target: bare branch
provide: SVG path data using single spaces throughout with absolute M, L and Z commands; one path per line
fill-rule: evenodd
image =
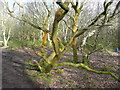
M 67 12 L 69 11 L 69 7 L 68 7 L 69 2 L 67 2 L 68 4 L 66 5 L 65 3 L 61 2 L 56 2 L 61 8 Z
M 107 12 L 105 12 L 109 9 L 108 8 L 112 3 L 113 2 L 108 2 L 105 7 L 104 11 L 98 15 L 98 16 L 94 18 L 90 25 L 89 24 L 86 28 L 82 29 L 77 30 L 79 31 L 74 35 L 74 39 L 75 38 L 81 35 L 85 32 L 89 30 L 89 27 L 93 26 L 97 21 L 107 14 Z M 104 23 L 102 25 L 106 23 L 104 21 Z
M 22 8 L 22 17 L 24 14 L 24 8 L 21 4 L 20 6 L 20 2 L 19 4 L 16 0 L 14 0 L 17 5 L 21 8 Z M 13 5 L 14 5 L 14 4 L 13 3 Z
M 103 7 L 105 7 L 103 12 L 93 19 L 93 21 L 88 27 L 92 26 L 93 25 L 100 19 L 104 16 L 107 16 L 106 15 L 108 11 L 108 7 L 114 2 L 111 1 L 109 2 L 105 5 L 104 3 L 105 6 Z M 106 3 L 106 2 L 105 1 L 105 3 Z M 107 17 L 105 17 L 105 18 L 106 18 Z M 105 23 L 105 22 L 104 21 L 104 23 Z
M 63 18 L 63 20 L 65 24 L 68 28 L 69 29 L 72 31 L 72 28 L 70 26 L 69 27 L 67 23 Z
M 48 12 L 49 14 L 50 12 L 50 10 L 49 10 L 47 5 L 46 2 L 43 2 L 44 5 Z
M 49 62 L 47 56 L 47 54 L 41 49 L 40 48 L 40 52 L 36 51 L 34 47 L 32 45 L 32 49 L 37 56 L 40 56 L 44 58 L 45 61 L 46 59 L 46 62 L 50 63 Z
M 58 55 L 60 51 L 59 50 L 58 37 L 57 31 L 58 29 L 58 25 L 60 21 L 60 19 L 61 21 L 68 12 L 69 11 L 68 4 L 69 6 L 69 2 L 63 2 L 65 3 L 59 2 L 56 3 L 62 8 L 59 8 L 57 12 L 55 13 L 55 17 L 53 25 L 52 33 L 51 37 L 54 49 L 54 50 L 56 54 L 57 55 Z M 57 56 L 56 55 L 56 57 L 57 57 Z
M 21 5 L 19 4 L 21 3 L 19 3 L 15 0 L 14 0 L 17 5 L 22 8 L 25 8 Z
M 72 7 L 75 11 L 76 13 L 77 11 L 78 2 L 77 4 L 76 2 L 76 6 L 72 1 L 71 3 Z
M 120 11 L 118 11 L 118 13 L 117 12 L 118 8 L 119 10 L 120 5 L 120 1 L 119 1 L 116 6 L 114 10 L 112 15 L 108 18 L 108 22 L 117 14 L 119 13 L 120 13 Z
M 8 14 L 12 17 L 20 21 L 26 22 L 28 24 L 32 26 L 37 29 L 47 32 L 50 32 L 48 30 L 35 24 L 32 22 L 26 19 L 22 18 L 19 17 L 14 15 L 13 13 L 14 12 L 10 10 L 7 3 L 5 2 L 6 9 L 7 9 L 9 13 Z M 21 5 L 20 7 L 22 7 Z

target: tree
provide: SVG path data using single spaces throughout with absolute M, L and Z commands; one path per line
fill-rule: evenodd
M 11 34 L 11 29 L 13 29 L 12 25 L 13 26 L 14 26 L 13 23 L 13 22 L 10 17 L 6 14 L 5 9 L 5 7 L 3 3 L 1 1 L 1 5 L 3 5 L 2 8 L 0 17 L 1 19 L 1 29 L 2 35 L 1 36 L 3 40 L 3 43 L 4 47 L 8 47 L 8 42 L 10 38 Z M 7 17 L 8 17 L 8 18 L 7 19 Z M 10 21 L 10 22 L 9 23 L 9 21 Z
M 98 28 L 102 27 L 108 23 L 110 21 L 111 21 L 114 16 L 115 16 L 120 5 L 120 2 L 118 2 L 114 10 L 113 11 L 112 15 L 109 15 L 109 6 L 114 2 L 112 1 L 106 2 L 105 0 L 104 5 L 104 10 L 94 18 L 93 19 L 89 24 L 84 27 L 78 28 L 77 25 L 78 18 L 82 8 L 84 5 L 83 3 L 79 9 L 78 6 L 78 2 L 76 2 L 75 6 L 73 2 L 64 2 L 58 1 L 56 2 L 59 7 L 59 8 L 55 13 L 55 17 L 53 21 L 52 31 L 51 29 L 51 31 L 46 28 L 46 24 L 48 24 L 49 12 L 51 12 L 47 9 L 48 10 L 47 19 L 46 17 L 45 22 L 48 22 L 40 26 L 35 24 L 32 22 L 24 18 L 22 18 L 15 16 L 11 10 L 9 9 L 7 3 L 6 6 L 10 16 L 18 20 L 23 21 L 26 23 L 27 23 L 33 27 L 43 31 L 44 32 L 43 39 L 43 43 L 40 49 L 40 52 L 38 52 L 33 48 L 34 52 L 38 55 L 42 57 L 43 57 L 40 61 L 34 60 L 35 64 L 41 72 L 49 73 L 54 67 L 64 65 L 75 66 L 73 67 L 79 68 L 81 67 L 89 71 L 91 71 L 100 74 L 108 74 L 117 79 L 118 80 L 120 80 L 117 76 L 110 72 L 104 71 L 99 71 L 93 70 L 93 69 L 89 67 L 88 60 L 86 60 L 86 54 L 85 50 L 86 48 L 85 46 L 87 38 L 91 37 L 97 29 Z M 73 8 L 75 12 L 75 16 L 71 17 L 74 18 L 72 30 L 73 33 L 70 39 L 66 45 L 62 44 L 62 42 L 60 38 L 59 39 L 58 29 L 60 22 L 63 20 L 70 10 L 70 6 L 68 5 L 72 5 L 72 10 Z M 58 63 L 62 56 L 66 53 L 69 48 L 73 47 L 73 49 L 74 61 L 77 62 L 77 54 L 76 43 L 76 39 L 84 34 L 87 33 L 85 37 L 83 38 L 83 42 L 81 47 L 82 49 L 85 53 L 85 55 L 83 55 L 83 62 L 81 63 L 76 64 L 69 62 Z M 46 41 L 47 37 L 46 39 L 48 32 L 51 36 L 52 46 L 54 51 L 53 52 L 51 55 L 47 55 L 47 54 L 45 51 Z M 23 8 L 20 4 L 16 2 L 16 4 L 22 8 Z M 103 21 L 100 23 L 98 23 L 98 21 Z M 48 8 L 47 7 L 45 3 L 43 4 Z M 62 47 L 60 46 L 61 44 L 63 45 Z

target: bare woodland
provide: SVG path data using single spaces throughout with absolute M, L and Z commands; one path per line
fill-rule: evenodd
M 113 67 L 110 67 L 105 70 L 101 70 L 94 67 L 94 63 L 90 63 L 93 61 L 91 57 L 95 57 L 97 63 L 98 59 L 97 55 L 103 55 L 103 60 L 106 64 L 104 68 L 109 66 L 106 66 L 108 61 L 105 59 L 104 55 L 106 54 L 110 56 L 114 56 L 119 57 L 120 51 L 115 52 L 115 47 L 120 49 L 119 36 L 119 21 L 120 5 L 120 1 L 116 0 L 105 0 L 102 2 L 93 2 L 89 0 L 69 0 L 71 1 L 63 0 L 65 1 L 60 0 L 47 2 L 34 0 L 32 2 L 20 3 L 18 1 L 14 0 L 14 3 L 11 4 L 5 0 L 1 1 L 0 12 L 0 19 L 1 19 L 0 23 L 1 27 L 0 38 L 3 43 L 2 47 L 17 51 L 22 50 L 31 55 L 26 59 L 25 66 L 28 70 L 26 71 L 30 74 L 31 70 L 38 72 L 46 76 L 51 73 L 56 74 L 55 72 L 67 67 L 73 68 L 78 71 L 83 70 L 90 72 L 97 75 L 105 75 L 109 76 L 115 80 L 115 82 L 120 82 L 119 74 L 114 71 L 109 70 Z M 117 62 L 115 66 L 118 73 L 119 69 L 119 63 Z M 70 60 L 67 58 L 62 59 L 66 54 L 70 55 Z M 37 59 L 33 57 L 36 55 Z M 110 61 L 113 59 L 109 57 Z M 112 61 L 111 63 L 110 65 L 112 65 Z

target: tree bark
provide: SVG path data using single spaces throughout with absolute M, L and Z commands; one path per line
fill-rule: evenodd
M 78 56 L 77 49 L 77 45 L 76 44 L 72 46 L 73 52 L 73 61 L 74 63 L 78 63 Z
M 43 46 L 46 46 L 48 34 L 47 32 L 44 32 L 43 41 Z
M 57 4 L 62 8 L 59 8 L 55 15 L 54 24 L 53 22 L 52 36 L 51 35 L 52 44 L 54 48 L 55 55 L 51 61 L 50 60 L 50 65 L 49 63 L 45 69 L 45 72 L 47 73 L 50 72 L 54 67 L 56 63 L 57 65 L 57 63 L 60 59 L 62 56 L 63 55 L 60 51 L 58 40 L 58 33 L 57 33 L 59 21 L 60 22 L 68 12 L 69 11 L 68 4 L 69 6 L 69 2 L 61 3 L 63 2 L 57 2 Z
M 73 53 L 73 62 L 76 63 L 78 62 L 78 55 L 77 50 L 78 52 L 77 47 L 77 43 L 75 38 L 73 42 L 75 43 L 72 45 Z M 77 24 L 79 13 L 75 12 L 75 19 L 73 25 L 73 36 L 75 34 L 77 30 L 77 25 L 79 24 Z
M 82 58 L 82 63 L 86 65 L 89 65 L 89 60 L 88 55 L 84 55 Z
M 55 55 L 53 59 L 50 63 L 51 64 L 47 64 L 49 65 L 45 68 L 45 72 L 48 73 L 51 71 L 60 59 L 62 56 L 62 55 L 57 56 L 59 55 Z

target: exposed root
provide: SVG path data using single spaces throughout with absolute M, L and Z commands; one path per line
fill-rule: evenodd
M 114 78 L 120 82 L 120 78 L 118 77 L 114 74 L 110 72 L 106 71 L 98 71 L 93 69 L 86 65 L 82 63 L 76 64 L 68 62 L 62 62 L 64 63 L 60 63 L 56 65 L 57 67 L 60 66 L 67 66 L 65 65 L 70 66 L 72 66 L 78 68 L 82 67 L 83 68 L 89 71 L 99 74 L 105 74 L 110 75 Z
M 38 69 L 42 72 L 44 72 L 43 68 L 42 68 L 38 62 L 39 61 L 34 60 L 34 61 L 37 65 Z

